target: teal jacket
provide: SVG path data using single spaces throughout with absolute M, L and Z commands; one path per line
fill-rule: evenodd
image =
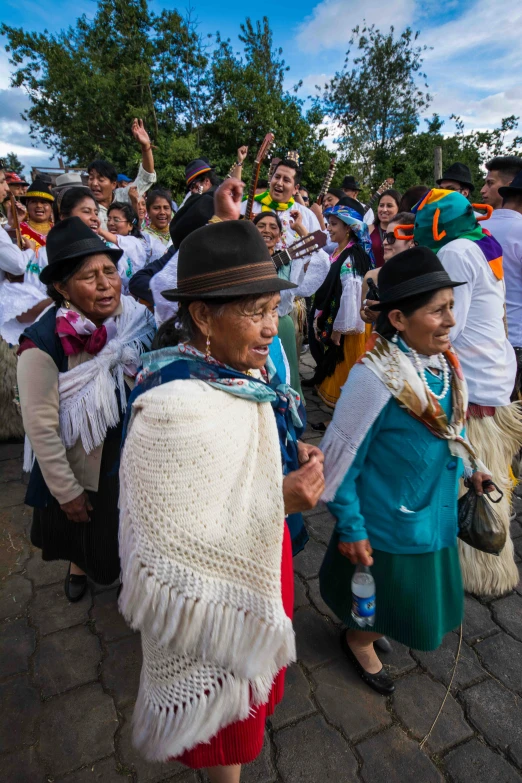
M 455 545 L 457 534 L 457 507 L 458 481 L 463 472 L 462 460 L 451 455 L 447 441 L 437 438 L 422 424 L 400 407 L 393 397 L 385 406 L 368 432 L 339 488 L 333 501 L 327 504 L 336 519 L 336 532 L 340 542 L 354 542 L 368 538 L 373 549 L 396 554 L 418 554 L 437 551 Z M 429 386 L 437 394 L 442 391 L 442 380 L 428 372 Z M 441 403 L 447 415 L 451 410 L 451 391 Z

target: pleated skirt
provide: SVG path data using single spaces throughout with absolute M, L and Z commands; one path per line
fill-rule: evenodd
M 207 743 L 197 745 L 174 760 L 194 769 L 250 763 L 255 760 L 262 750 L 266 720 L 274 711 L 277 705 L 283 698 L 284 690 L 285 668 L 275 678 L 271 693 L 267 704 L 254 708 L 251 715 L 245 720 L 236 722 L 222 729 Z M 284 611 L 291 618 L 293 614 L 294 592 L 292 554 L 292 546 L 288 528 L 285 522 L 282 556 L 281 577 L 281 592 Z
M 105 585 L 114 582 L 120 574 L 118 543 L 119 512 L 118 505 L 119 488 L 118 467 L 121 433 L 121 426 L 111 431 L 104 444 L 101 462 L 98 492 L 88 492 L 93 510 L 90 514 L 90 521 L 85 523 L 71 522 L 53 496 L 47 507 L 34 509 L 31 531 L 31 543 L 42 550 L 42 559 L 46 561 L 55 560 L 71 561 L 81 568 L 96 583 Z
M 423 651 L 433 650 L 439 647 L 445 634 L 459 627 L 463 619 L 464 595 L 457 545 L 434 552 L 416 555 L 406 554 L 394 554 L 373 550 L 374 565 L 370 568 L 376 584 L 376 606 L 375 625 L 370 630 L 387 636 L 411 648 Z M 320 588 L 323 599 L 342 622 L 349 628 L 361 630 L 351 617 L 351 581 L 355 568 L 337 549 L 338 537 L 334 532 L 320 571 Z
M 363 353 L 365 349 L 366 342 L 371 332 L 371 326 L 368 324 L 365 330 L 362 334 L 350 334 L 344 335 L 344 340 L 343 344 L 344 352 L 344 360 L 337 365 L 333 374 L 325 379 L 316 389 L 319 396 L 324 403 L 329 407 L 334 408 L 340 396 L 342 388 L 346 382 L 349 373 L 351 369 Z

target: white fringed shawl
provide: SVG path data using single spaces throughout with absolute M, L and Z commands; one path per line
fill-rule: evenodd
M 222 728 L 249 715 L 252 706 L 267 703 L 276 674 L 295 659 L 295 640 L 291 621 L 285 613 L 281 596 L 281 559 L 284 522 L 280 449 L 272 405 L 234 396 L 197 380 L 177 380 L 150 390 L 136 399 L 120 466 L 120 552 L 123 585 L 119 607 L 130 625 L 142 632 L 143 666 L 134 718 L 134 742 L 149 760 L 164 761 L 212 738 Z
M 155 329 L 153 317 L 148 309 L 130 297 L 121 296 L 122 312 L 116 319 L 118 332 L 95 357 L 59 375 L 60 431 L 62 440 L 66 448 L 71 448 L 80 437 L 83 447 L 88 454 L 104 441 L 108 429 L 118 424 L 120 416 L 116 391 L 119 390 L 121 410 L 126 409 L 126 397 L 124 385 L 124 372 L 126 367 L 138 368 L 141 363 L 140 355 L 150 348 Z

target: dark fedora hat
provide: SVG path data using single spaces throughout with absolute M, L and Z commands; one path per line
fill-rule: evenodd
M 67 266 L 72 267 L 79 258 L 96 254 L 107 254 L 116 264 L 124 252 L 120 249 L 107 247 L 103 240 L 78 217 L 74 216 L 61 221 L 51 229 L 47 237 L 46 245 L 48 264 L 40 273 L 40 281 L 45 284 L 59 280 L 66 270 Z
M 442 177 L 436 181 L 439 186 L 444 181 L 455 181 L 469 188 L 471 192 L 475 189 L 471 179 L 471 173 L 468 166 L 459 162 L 455 162 L 448 167 L 443 173 Z
M 275 265 L 258 229 L 249 220 L 235 220 L 207 225 L 192 232 L 182 242 L 179 249 L 178 264 L 177 288 L 162 292 L 166 299 L 174 301 L 188 301 L 239 297 L 254 294 L 261 294 L 296 288 L 295 284 L 278 277 Z
M 522 195 L 522 170 L 513 179 L 509 186 L 505 186 L 498 188 L 499 195 L 503 198 L 509 197 L 511 195 Z
M 178 250 L 183 240 L 193 231 L 206 225 L 214 214 L 214 196 L 215 188 L 212 188 L 202 194 L 192 194 L 174 216 L 170 224 L 170 235 L 175 249 Z
M 355 211 L 360 215 L 361 219 L 363 219 L 366 210 L 362 204 L 357 200 L 348 196 L 344 195 L 340 200 L 336 206 L 346 206 L 351 208 Z
M 355 190 L 359 191 L 361 189 L 359 184 L 356 180 L 354 176 L 348 175 L 344 177 L 342 184 L 342 189 Z
M 388 309 L 396 304 L 399 308 L 402 300 L 418 295 L 450 287 L 457 287 L 466 283 L 453 281 L 448 274 L 437 256 L 432 250 L 426 247 L 419 246 L 408 249 L 394 256 L 380 269 L 378 283 L 380 299 L 379 303 L 371 307 L 372 310 Z
M 27 202 L 28 199 L 33 198 L 44 199 L 50 201 L 54 201 L 54 197 L 51 191 L 49 183 L 41 177 L 36 177 L 29 187 L 27 191 L 20 199 L 23 202 Z

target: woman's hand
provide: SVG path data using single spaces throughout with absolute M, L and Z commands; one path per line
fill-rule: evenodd
M 316 457 L 322 465 L 324 462 L 324 455 L 322 451 L 316 446 L 311 444 L 307 444 L 301 441 L 297 441 L 298 455 L 298 460 L 300 465 L 306 464 L 312 457 Z
M 301 238 L 308 235 L 308 232 L 303 223 L 303 216 L 300 210 L 292 210 L 290 214 L 291 219 L 290 224 L 291 229 L 297 232 Z
M 143 147 L 151 147 L 150 137 L 144 126 L 143 120 L 136 118 L 133 121 L 131 130 L 133 136 L 139 144 Z
M 378 304 L 376 300 L 365 299 L 363 302 L 363 306 L 360 311 L 361 319 L 366 323 L 372 324 L 376 322 L 378 316 L 378 312 L 370 309 L 371 306 Z
M 22 242 L 24 246 L 23 250 L 24 249 L 31 249 L 34 253 L 36 250 L 36 242 L 26 237 L 22 236 Z
M 285 511 L 286 515 L 309 510 L 315 507 L 324 489 L 323 463 L 313 454 L 306 463 L 299 469 L 288 474 L 283 480 L 283 492 Z
M 367 566 L 373 565 L 373 559 L 371 556 L 373 551 L 368 539 L 364 539 L 356 542 L 338 542 L 338 551 L 354 565 L 361 564 Z
M 138 208 L 139 196 L 137 187 L 135 185 L 131 185 L 128 189 L 129 199 L 130 197 L 131 204 L 137 215 L 138 213 Z
M 219 186 L 214 195 L 214 209 L 215 215 L 224 221 L 231 220 L 238 220 L 240 217 L 240 208 L 243 192 L 245 185 L 240 180 L 233 178 L 228 178 Z
M 486 481 L 492 481 L 492 476 L 488 473 L 477 471 L 472 475 L 471 480 L 475 491 L 478 496 L 482 496 L 486 492 L 487 494 L 495 491 L 495 487 L 491 485 L 483 489 L 482 483 Z
M 341 339 L 342 335 L 342 333 L 336 330 L 333 330 L 331 334 L 331 342 L 337 346 L 340 346 Z
M 60 505 L 61 510 L 65 513 L 68 519 L 73 522 L 89 522 L 90 518 L 89 514 L 93 509 L 88 496 L 86 492 L 84 491 L 75 499 L 64 504 Z
M 27 215 L 27 210 L 25 206 L 20 202 L 16 200 L 15 205 L 18 219 L 20 222 L 24 221 Z M 5 203 L 6 215 L 8 220 L 8 224 L 12 227 L 14 226 L 14 221 L 12 211 L 12 205 L 10 200 Z

